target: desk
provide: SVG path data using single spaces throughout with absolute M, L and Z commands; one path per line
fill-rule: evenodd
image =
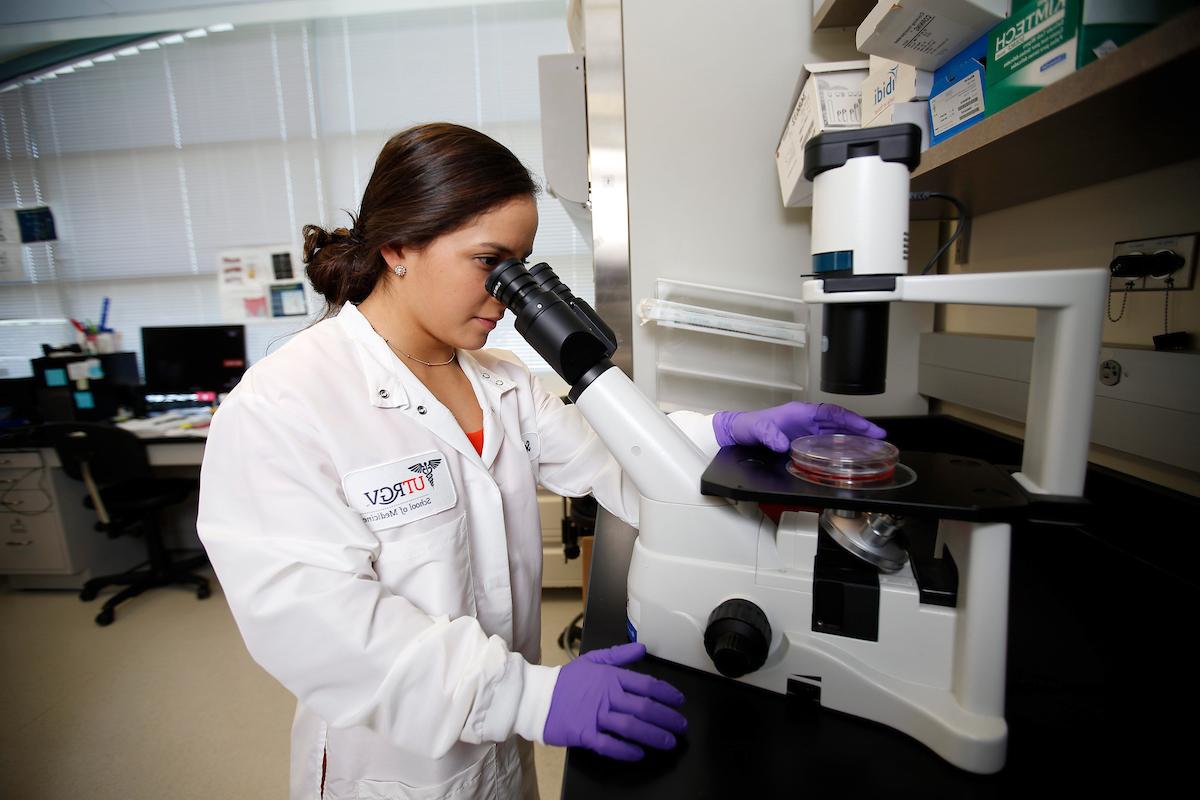
M 119 572 L 145 559 L 142 540 L 127 536 L 111 539 L 95 530 L 96 514 L 82 505 L 86 492 L 82 483 L 66 477 L 55 450 L 35 435 L 0 446 L 0 559 L 0 575 L 7 575 L 10 584 L 19 588 L 77 589 L 91 576 Z M 150 466 L 181 477 L 195 477 L 203 458 L 206 435 L 201 428 L 201 434 L 145 438 Z M 171 546 L 199 547 L 194 528 L 197 507 L 194 500 L 172 509 L 164 524 L 164 532 L 175 540 Z
M 650 657 L 634 667 L 671 683 L 685 693 L 689 730 L 672 753 L 651 752 L 637 764 L 615 762 L 574 747 L 567 752 L 562 795 L 567 800 L 666 798 L 790 798 L 823 791 L 845 796 L 1001 797 L 1054 786 L 1109 791 L 1127 781 L 1166 786 L 1191 776 L 1192 736 L 1186 733 L 1200 709 L 1193 683 L 1189 646 L 1195 626 L 1191 611 L 1197 588 L 1191 566 L 1178 569 L 1179 553 L 1169 554 L 1162 545 L 1188 535 L 1159 524 L 1196 511 L 1197 501 L 1095 470 L 1089 472 L 1089 496 L 1107 497 L 1108 507 L 1091 530 L 1024 526 L 1013 533 L 1007 711 L 1010 734 L 1008 765 L 995 776 L 978 776 L 955 769 L 914 740 L 881 725 L 786 700 L 783 696 Z M 582 645 L 584 651 L 625 643 L 626 574 L 637 532 L 602 510 L 598 516 Z M 1138 547 L 1149 536 L 1159 537 L 1157 559 L 1137 557 L 1122 546 Z M 977 432 L 951 430 L 944 441 L 970 444 Z M 1125 504 L 1146 521 L 1146 528 L 1129 527 Z M 940 451 L 938 436 L 923 437 Z

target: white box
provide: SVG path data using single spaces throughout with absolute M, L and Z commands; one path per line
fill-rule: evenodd
M 893 103 L 929 99 L 932 90 L 934 73 L 878 56 L 870 56 L 870 72 L 862 87 L 863 119 L 872 119 Z
M 812 184 L 803 177 L 803 148 L 812 137 L 827 130 L 855 129 L 862 126 L 862 82 L 868 75 L 869 61 L 855 61 L 806 64 L 800 75 L 798 96 L 776 151 L 776 163 L 784 206 L 790 207 L 811 207 Z
M 929 101 L 925 100 L 907 102 L 896 102 L 889 105 L 880 113 L 868 121 L 863 123 L 863 128 L 905 123 L 911 123 L 917 125 L 922 131 L 920 151 L 924 152 L 929 148 L 930 128 Z
M 1010 0 L 893 0 L 881 0 L 860 25 L 856 34 L 856 45 L 861 52 L 887 58 L 928 71 L 935 70 L 1007 16 L 1009 11 Z

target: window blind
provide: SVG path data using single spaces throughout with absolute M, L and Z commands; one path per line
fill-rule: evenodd
M 216 254 L 228 248 L 289 243 L 299 249 L 303 224 L 345 225 L 345 210 L 355 211 L 377 154 L 388 137 L 411 124 L 442 119 L 479 128 L 508 146 L 538 176 L 542 171 L 536 61 L 539 54 L 565 51 L 568 45 L 560 2 L 538 2 L 498 7 L 466 7 L 247 26 L 203 36 L 170 36 L 93 61 L 92 65 L 0 93 L 0 206 L 50 205 L 60 241 L 23 247 L 24 278 L 0 285 L 0 356 L 0 368 L 10 376 L 28 374 L 28 359 L 40 354 L 38 343 L 71 340 L 64 318 L 96 320 L 104 296 L 112 299 L 109 324 L 124 335 L 123 349 L 140 351 L 139 327 L 222 323 L 215 273 Z M 542 196 L 534 260 L 546 260 L 584 299 L 593 299 L 590 247 L 555 200 Z M 312 320 L 248 322 L 247 343 L 251 363 Z M 506 320 L 492 335 L 488 345 L 513 350 L 534 369 L 547 369 Z M 315 318 L 323 300 L 310 296 Z

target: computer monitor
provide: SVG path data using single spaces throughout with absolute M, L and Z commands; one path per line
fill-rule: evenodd
M 241 325 L 214 325 L 208 326 L 158 327 L 142 328 L 142 345 L 144 372 L 147 394 L 221 393 L 230 391 L 238 383 L 246 368 L 245 326 Z

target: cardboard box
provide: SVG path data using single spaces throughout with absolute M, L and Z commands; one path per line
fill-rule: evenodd
M 1012 15 L 990 32 L 986 77 L 988 107 L 985 115 L 990 116 L 1076 70 L 1080 19 L 1081 0 L 1035 0 L 1015 8 Z
M 921 130 L 921 153 L 930 147 L 930 137 L 928 101 L 924 100 L 906 102 L 896 102 L 888 106 L 871 120 L 863 124 L 863 128 L 905 123 L 917 125 Z
M 856 45 L 861 52 L 888 58 L 929 71 L 935 70 L 1007 16 L 1011 0 L 881 0 L 860 25 L 856 34 Z
M 776 151 L 776 163 L 784 206 L 811 206 L 812 184 L 803 177 L 803 148 L 812 137 L 827 130 L 854 129 L 862 127 L 861 86 L 868 73 L 869 63 L 864 60 L 804 65 L 798 84 L 800 89 Z
M 989 37 L 984 34 L 935 72 L 929 107 L 931 147 L 946 140 L 984 119 L 986 108 L 985 71 Z
M 1077 51 L 1077 66 L 1081 67 L 1116 50 L 1121 46 L 1173 16 L 1186 10 L 1194 4 L 1194 0 L 1085 0 L 1082 7 L 1080 40 Z
M 1121 45 L 1191 5 L 1187 0 L 1031 0 L 1019 6 L 1007 20 L 995 27 L 989 36 L 987 77 L 988 115 L 995 113 L 1098 58 L 1113 52 Z
M 927 100 L 930 96 L 933 83 L 933 73 L 928 71 L 877 56 L 870 56 L 870 72 L 862 87 L 863 119 L 872 119 L 894 103 L 910 102 L 916 100 Z

